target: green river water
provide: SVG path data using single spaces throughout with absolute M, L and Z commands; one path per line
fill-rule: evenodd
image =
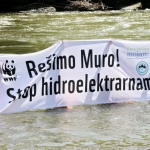
M 21 150 L 19 149 L 30 150 L 36 149 L 43 150 L 100 150 L 150 150 L 150 106 L 149 102 L 134 102 L 132 103 L 128 103 L 104 105 L 80 106 L 73 107 L 73 109 L 60 108 L 46 111 L 35 111 L 11 114 L 0 115 L 0 150 Z M 34 52 L 42 50 L 50 46 L 59 40 L 100 39 L 104 39 L 108 38 L 130 40 L 150 40 L 150 10 L 143 11 L 128 11 L 94 12 L 68 12 L 46 13 L 33 13 L 29 12 L 17 13 L 0 14 L 0 53 L 12 53 L 21 54 Z

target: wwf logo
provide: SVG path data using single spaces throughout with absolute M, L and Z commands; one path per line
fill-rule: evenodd
M 14 61 L 13 60 L 9 62 L 7 59 L 6 61 L 2 66 L 3 75 L 4 74 L 10 76 L 14 75 L 16 70 L 14 63 Z
M 1 69 L 4 76 L 4 78 L 3 78 L 5 82 L 10 81 L 15 81 L 17 78 L 17 76 L 14 76 L 16 71 L 16 66 L 15 68 L 14 60 L 8 61 L 7 59 L 6 62 L 2 64 L 2 65 Z

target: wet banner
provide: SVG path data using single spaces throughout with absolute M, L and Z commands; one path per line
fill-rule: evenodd
M 20 55 L 14 54 L 0 54 L 0 113 L 9 113 L 22 111 L 43 109 L 67 106 L 90 104 L 99 104 L 123 102 L 128 100 L 137 101 L 144 101 L 150 99 L 150 58 L 150 41 L 129 41 L 105 39 L 103 40 L 70 41 L 60 41 L 45 50 L 33 53 Z

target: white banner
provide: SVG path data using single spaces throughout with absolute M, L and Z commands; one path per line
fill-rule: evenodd
M 70 41 L 61 41 L 46 49 L 39 52 L 28 54 L 19 55 L 13 54 L 0 54 L 0 113 L 6 113 L 17 112 L 29 110 L 43 109 L 57 107 L 77 105 L 88 104 L 98 104 L 122 102 L 128 100 L 136 101 L 149 100 L 150 98 L 150 71 L 149 67 L 150 61 L 150 42 L 148 41 L 141 42 L 137 41 L 130 41 L 103 39 L 105 40 Z

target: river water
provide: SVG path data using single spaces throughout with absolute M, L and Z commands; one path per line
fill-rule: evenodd
M 134 102 L 118 104 L 83 106 L 77 106 L 72 109 L 60 108 L 51 110 L 35 111 L 31 111 L 20 113 L 0 115 L 0 149 L 4 150 L 7 149 L 14 149 L 18 150 L 25 149 L 71 150 L 97 150 L 101 149 L 108 150 L 146 150 L 150 149 L 150 105 L 148 101 L 146 102 Z M 119 11 L 97 12 L 69 12 L 47 13 L 38 13 L 28 12 L 16 13 L 0 14 L 0 53 L 12 53 L 21 54 L 39 51 L 50 46 L 59 40 L 100 39 L 104 39 L 108 38 L 130 40 L 150 40 L 150 10 L 145 10 L 143 11 Z

